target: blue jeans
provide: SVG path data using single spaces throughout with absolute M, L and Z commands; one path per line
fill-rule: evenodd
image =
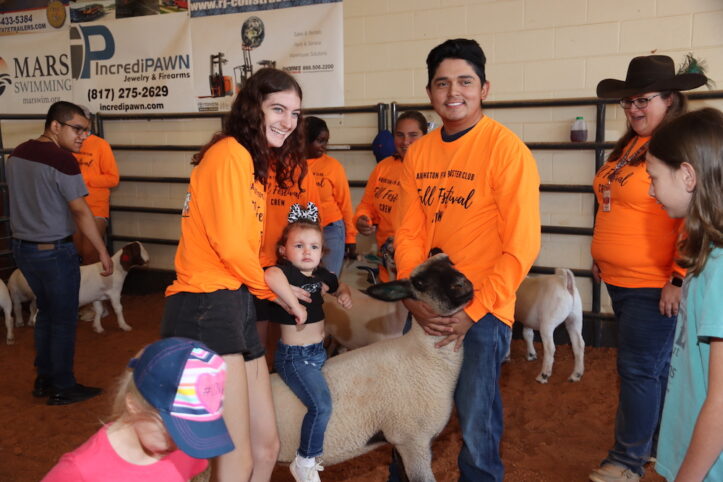
M 471 327 L 464 339 L 464 358 L 454 397 L 463 440 L 463 445 L 458 458 L 461 482 L 503 481 L 504 469 L 500 454 L 500 446 L 503 429 L 503 411 L 499 381 L 502 363 L 507 352 L 511 336 L 511 328 L 491 314 L 487 314 Z M 399 481 L 399 467 L 394 462 L 390 466 L 389 481 Z
M 458 460 L 461 482 L 503 481 L 504 469 L 500 454 L 500 446 L 503 429 L 503 409 L 499 382 L 502 363 L 506 355 L 511 336 L 511 328 L 491 314 L 487 314 L 470 328 L 465 337 L 463 362 L 454 397 L 463 440 L 463 444 Z
M 345 226 L 343 220 L 339 220 L 329 224 L 323 228 L 324 245 L 326 252 L 322 259 L 322 263 L 325 268 L 339 277 L 343 263 L 345 248 Z
M 617 367 L 620 378 L 620 393 L 615 428 L 615 445 L 603 462 L 623 465 L 639 475 L 643 476 L 645 464 L 654 453 L 667 383 L 676 322 L 676 317 L 668 317 L 660 314 L 658 306 L 661 290 L 656 288 L 625 288 L 607 285 L 618 324 L 618 344 Z
M 52 249 L 39 249 L 39 245 L 13 239 L 12 244 L 15 262 L 27 280 L 29 285 L 37 299 L 38 314 L 34 331 L 36 355 L 35 362 L 38 377 L 51 381 L 55 389 L 66 389 L 74 386 L 76 382 L 73 370 L 80 281 L 80 260 L 73 242 L 56 242 Z
M 303 346 L 286 345 L 279 341 L 277 348 L 274 365 L 277 372 L 281 378 L 308 409 L 307 413 L 304 417 L 301 428 L 300 445 L 297 452 L 301 457 L 311 458 L 320 456 L 323 452 L 323 445 L 325 432 L 332 410 L 331 394 L 321 370 L 327 358 L 323 343 Z

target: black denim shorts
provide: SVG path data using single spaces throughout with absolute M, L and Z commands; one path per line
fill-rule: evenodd
M 256 321 L 268 321 L 270 316 L 269 304 L 273 302 L 267 300 L 256 298 L 258 297 L 253 296 L 253 300 L 256 314 Z
M 241 354 L 247 362 L 265 355 L 265 350 L 260 342 L 256 326 L 256 318 L 253 297 L 244 285 L 236 290 L 220 290 L 209 293 L 198 293 L 182 292 L 169 296 L 166 300 L 161 327 L 161 336 L 165 338 L 175 336 L 188 338 L 200 341 L 220 355 Z

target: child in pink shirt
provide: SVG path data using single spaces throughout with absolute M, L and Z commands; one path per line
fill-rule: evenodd
M 113 482 L 130 481 L 187 481 L 205 470 L 208 465 L 207 459 L 232 451 L 234 447 L 222 417 L 223 393 L 226 375 L 226 366 L 222 358 L 199 342 L 183 338 L 166 338 L 149 345 L 139 357 L 132 359 L 120 382 L 114 406 L 115 421 L 103 427 L 79 448 L 62 456 L 57 464 L 44 478 L 44 482 L 96 481 Z

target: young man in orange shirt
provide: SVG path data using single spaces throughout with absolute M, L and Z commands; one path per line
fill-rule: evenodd
M 395 241 L 396 260 L 399 278 L 407 278 L 413 268 L 422 262 L 432 248 L 440 248 L 473 283 L 475 291 L 473 300 L 465 309 L 449 317 L 440 317 L 421 301 L 405 300 L 405 305 L 428 334 L 440 337 L 438 348 L 454 342 L 456 350 L 464 346 L 464 359 L 455 394 L 455 401 L 464 443 L 458 461 L 461 481 L 502 481 L 504 472 L 499 449 L 502 434 L 503 414 L 499 383 L 500 367 L 508 347 L 514 315 L 515 293 L 537 256 L 540 247 L 539 178 L 534 158 L 523 142 L 513 132 L 483 114 L 481 103 L 488 95 L 490 86 L 485 77 L 485 55 L 476 41 L 464 39 L 447 40 L 432 50 L 427 57 L 428 77 L 427 92 L 433 107 L 442 120 L 443 126 L 414 143 L 407 152 L 401 182 L 402 221 Z

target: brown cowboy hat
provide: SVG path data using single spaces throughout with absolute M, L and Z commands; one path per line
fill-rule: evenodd
M 671 90 L 681 91 L 693 89 L 705 84 L 708 80 L 705 75 L 698 73 L 688 73 L 676 74 L 673 60 L 668 56 L 662 55 L 638 56 L 631 60 L 629 64 L 625 81 L 614 79 L 604 79 L 597 84 L 597 96 L 601 98 L 622 98 L 644 93 Z

